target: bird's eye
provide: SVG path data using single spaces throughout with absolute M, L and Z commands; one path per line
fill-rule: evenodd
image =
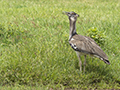
M 74 13 L 71 14 L 74 15 Z

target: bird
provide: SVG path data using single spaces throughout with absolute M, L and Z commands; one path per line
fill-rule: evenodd
M 70 46 L 73 48 L 76 53 L 79 60 L 80 72 L 82 72 L 82 64 L 81 57 L 83 54 L 85 59 L 83 64 L 84 64 L 83 72 L 84 71 L 85 73 L 86 60 L 86 56 L 89 55 L 93 57 L 96 57 L 103 61 L 107 64 L 109 65 L 110 63 L 107 56 L 96 42 L 91 38 L 86 36 L 78 35 L 76 31 L 76 23 L 77 19 L 79 16 L 78 14 L 72 11 L 70 12 L 63 11 L 63 14 L 67 15 L 69 19 L 70 26 L 69 41 Z

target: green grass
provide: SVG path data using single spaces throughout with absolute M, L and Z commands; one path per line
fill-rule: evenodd
M 120 0 L 59 0 L 61 1 L 55 0 L 12 0 L 1 0 L 0 3 L 0 64 L 0 85 L 1 85 L 0 89 L 5 90 L 16 90 L 16 89 L 20 90 L 27 89 L 31 90 L 38 89 L 63 89 L 61 90 L 68 89 L 120 89 L 120 59 L 119 61 L 120 55 L 120 12 Z M 111 65 L 107 65 L 103 62 L 96 58 L 87 57 L 87 61 L 86 72 L 82 74 L 79 70 L 78 61 L 76 54 L 69 45 L 68 41 L 69 33 L 69 22 L 68 17 L 62 14 L 62 11 L 74 11 L 80 15 L 77 21 L 77 32 L 82 35 L 87 35 L 89 29 L 93 27 L 96 28 L 100 32 L 104 32 L 106 38 L 103 45 L 100 46 L 105 52 L 108 55 Z

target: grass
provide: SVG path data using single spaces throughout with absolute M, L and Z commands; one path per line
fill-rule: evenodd
M 120 52 L 120 44 L 119 40 L 120 32 L 120 16 L 119 18 L 120 12 L 120 1 L 118 0 L 65 0 L 67 1 L 61 0 L 62 1 L 54 0 L 45 0 L 47 1 L 41 0 L 25 0 L 27 1 L 21 0 L 1 0 L 0 3 L 0 64 L 0 81 L 1 89 L 4 90 L 9 89 L 13 90 L 20 89 L 18 90 L 29 89 L 33 90 L 36 89 L 63 89 L 61 90 L 68 89 L 120 89 L 120 74 L 119 70 L 120 66 L 119 64 Z M 75 52 L 71 48 L 68 43 L 69 31 L 69 24 L 68 17 L 62 14 L 62 11 L 74 11 L 80 15 L 77 21 L 77 32 L 82 35 L 87 35 L 87 31 L 92 27 L 96 28 L 100 32 L 104 32 L 106 38 L 104 45 L 101 45 L 101 47 L 105 52 L 108 55 L 111 65 L 107 65 L 103 62 L 96 58 L 87 57 L 87 61 L 86 72 L 84 73 L 79 72 L 78 59 Z

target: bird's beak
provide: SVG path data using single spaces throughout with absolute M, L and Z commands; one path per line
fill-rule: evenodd
M 80 17 L 78 16 L 80 15 L 76 14 L 77 17 Z
M 62 14 L 68 15 L 68 12 L 64 11 L 63 10 Z

